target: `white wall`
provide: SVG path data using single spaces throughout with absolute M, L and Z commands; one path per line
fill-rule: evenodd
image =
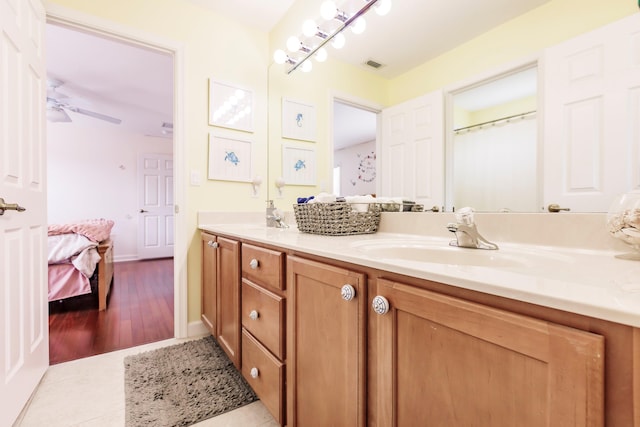
M 112 233 L 115 261 L 135 260 L 138 256 L 137 249 L 138 210 L 137 159 L 140 153 L 172 153 L 172 139 L 142 136 L 123 131 L 116 125 L 75 114 L 72 123 L 47 123 L 48 223 L 53 224 L 66 223 L 84 219 L 101 218 L 112 219 L 115 223 Z
M 340 166 L 341 170 L 341 195 L 345 196 L 352 195 L 359 195 L 374 194 L 376 190 L 375 141 L 370 141 L 335 151 L 334 156 L 334 167 Z

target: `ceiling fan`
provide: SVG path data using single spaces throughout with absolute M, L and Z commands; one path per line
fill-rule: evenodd
M 56 91 L 57 88 L 61 86 L 63 82 L 53 79 L 48 79 L 47 104 L 47 120 L 54 122 L 70 122 L 72 121 L 71 117 L 67 114 L 67 110 L 76 113 L 107 121 L 116 124 L 120 124 L 122 120 L 110 116 L 80 108 L 70 103 L 68 97 Z

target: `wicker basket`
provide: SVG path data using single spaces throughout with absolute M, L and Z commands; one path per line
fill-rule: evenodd
M 369 204 L 367 211 L 363 212 L 354 211 L 348 203 L 339 202 L 337 203 L 319 203 L 297 204 L 293 205 L 295 216 L 299 231 L 314 234 L 338 236 L 344 235 L 365 234 L 376 233 L 379 224 L 381 208 L 379 204 Z

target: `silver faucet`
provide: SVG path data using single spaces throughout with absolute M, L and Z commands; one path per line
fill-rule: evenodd
M 279 215 L 278 213 L 274 213 L 270 215 L 267 215 L 267 225 L 271 227 L 282 228 L 289 228 L 289 225 L 284 222 L 284 215 Z M 272 224 L 274 225 L 269 225 Z
M 468 248 L 480 249 L 497 250 L 498 246 L 494 243 L 490 242 L 479 233 L 475 224 L 473 214 L 473 209 L 469 208 L 461 208 L 456 214 L 457 223 L 450 223 L 447 225 L 447 229 L 455 234 L 456 240 L 450 241 L 449 245 L 454 246 Z
M 275 207 L 272 200 L 268 200 L 267 203 L 268 205 L 266 211 L 266 223 L 267 227 L 284 228 L 289 228 L 289 225 L 284 222 L 284 215 L 279 212 Z

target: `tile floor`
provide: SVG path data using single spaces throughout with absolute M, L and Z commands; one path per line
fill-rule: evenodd
M 124 357 L 133 354 L 183 342 L 186 340 L 171 339 L 163 341 L 50 366 L 33 396 L 31 402 L 23 412 L 16 425 L 22 427 L 76 427 L 119 427 L 125 425 L 124 376 Z M 196 424 L 197 427 L 274 427 L 278 425 L 259 400 L 238 409 Z

